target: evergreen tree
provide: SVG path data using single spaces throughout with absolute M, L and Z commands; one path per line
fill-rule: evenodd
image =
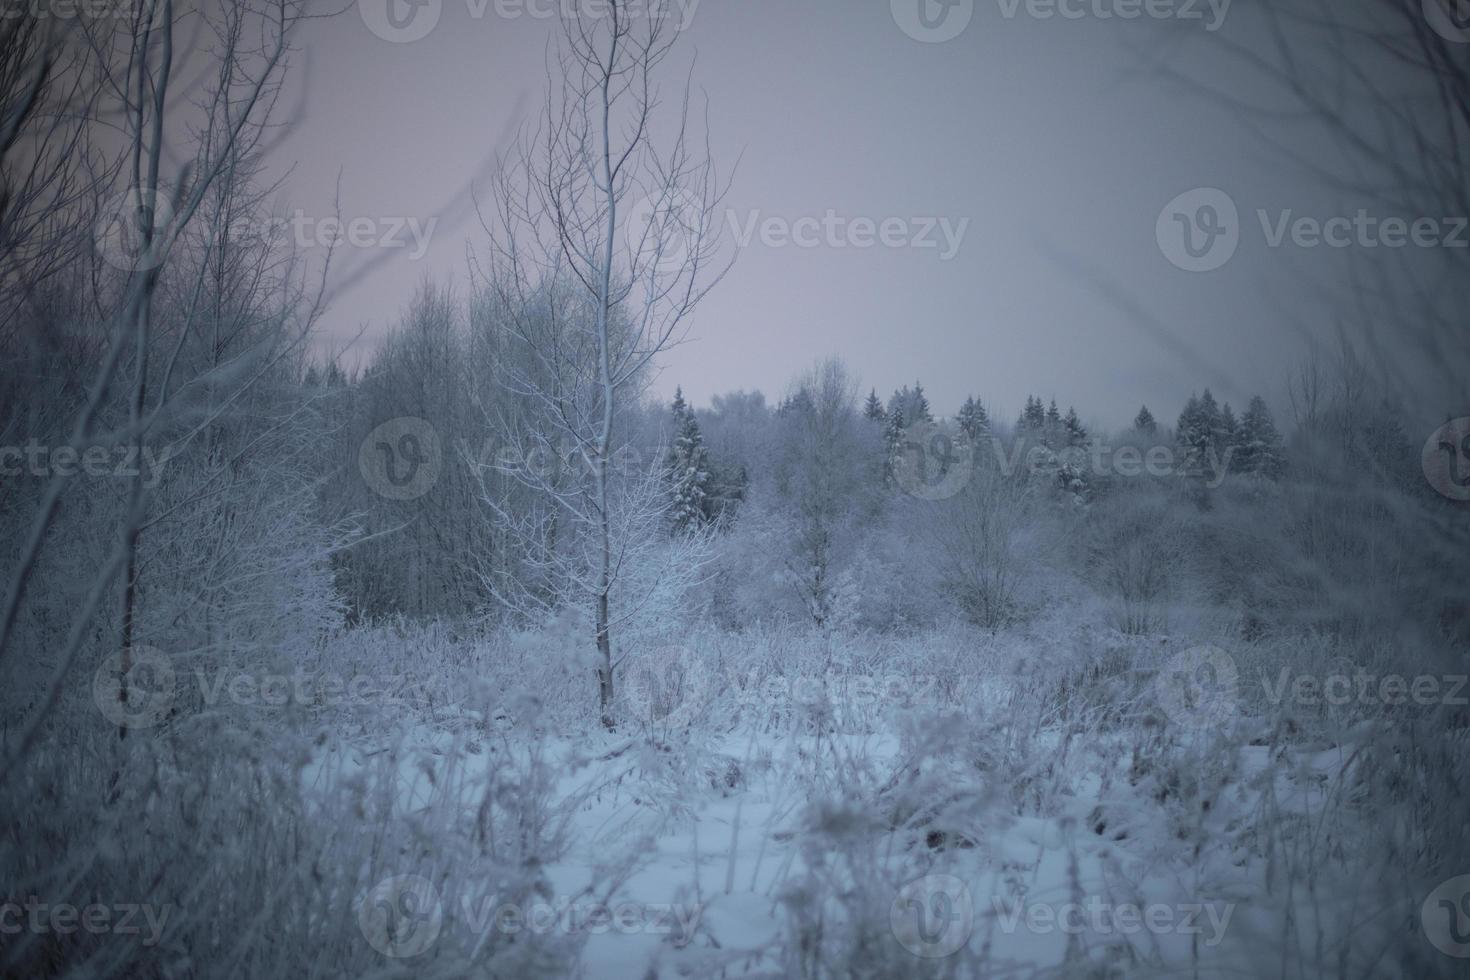
M 906 385 L 899 389 L 895 389 L 887 404 L 887 412 L 890 419 L 895 412 L 906 418 L 908 405 L 911 395 L 910 389 Z
M 681 388 L 677 388 L 672 408 L 674 437 L 666 463 L 672 498 L 671 522 L 675 533 L 680 533 L 705 523 L 711 518 L 713 502 L 710 498 L 710 476 L 707 454 L 695 414 L 684 401 Z
M 928 402 L 920 382 L 916 380 L 912 395 L 905 414 L 911 423 L 931 423 L 933 419 Z
M 902 452 L 905 422 L 901 407 L 894 405 L 889 409 L 884 436 L 884 479 L 890 487 L 895 486 L 894 480 L 898 469 L 902 464 Z
M 1240 442 L 1240 430 L 1238 421 L 1231 405 L 1226 401 L 1221 410 L 1218 446 L 1223 452 L 1233 447 L 1238 449 Z
M 1157 435 L 1157 422 L 1145 404 L 1140 409 L 1133 423 L 1133 428 L 1138 432 L 1150 436 Z
M 961 431 L 971 444 L 975 444 L 988 433 L 989 427 L 988 415 L 982 405 L 971 396 L 966 399 L 957 416 L 957 422 Z
M 1043 441 L 1047 447 L 1055 450 L 1066 444 L 1065 439 L 1063 421 L 1054 398 L 1050 402 L 1044 417 Z
M 875 389 L 872 389 L 865 403 L 864 410 L 864 417 L 870 421 L 883 422 L 886 418 L 886 412 L 882 402 L 877 395 Z
M 1286 463 L 1282 441 L 1266 404 L 1260 396 L 1255 396 L 1251 400 L 1240 422 L 1240 449 L 1237 455 L 1238 468 L 1243 472 L 1255 474 L 1271 479 L 1278 479 L 1284 471 Z
M 1175 437 L 1176 447 L 1182 457 L 1182 464 L 1195 469 L 1201 464 L 1209 444 L 1209 430 L 1205 421 L 1201 401 L 1197 395 L 1191 394 L 1177 421 Z
M 1074 407 L 1069 407 L 1068 411 L 1063 420 L 1063 425 L 1066 435 L 1066 442 L 1069 447 L 1081 447 L 1086 445 L 1088 437 L 1087 431 L 1080 421 L 1079 417 Z
M 888 404 L 888 410 L 890 414 L 896 410 L 900 412 L 907 424 L 929 423 L 933 420 L 928 401 L 921 384 L 917 382 L 912 389 L 906 385 L 895 391 Z
M 1040 432 L 1045 426 L 1045 409 L 1040 399 L 1034 396 L 1028 396 L 1025 408 L 1018 422 L 1018 429 Z
M 1223 428 L 1222 415 L 1218 404 L 1210 390 L 1206 388 L 1199 402 L 1200 419 L 1203 430 L 1207 435 L 1206 449 L 1219 452 L 1223 438 Z

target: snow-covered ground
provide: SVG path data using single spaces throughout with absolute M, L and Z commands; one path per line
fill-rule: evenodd
M 871 711 L 861 732 L 834 730 L 831 711 L 806 703 L 785 726 L 752 725 L 714 732 L 688 717 L 681 726 L 568 737 L 528 732 L 502 717 L 498 727 L 415 725 L 398 737 L 325 746 L 301 773 L 310 793 L 365 779 L 375 792 L 395 772 L 394 808 L 405 817 L 459 806 L 471 820 L 487 806 L 509 827 L 537 827 L 543 842 L 513 852 L 534 862 L 515 885 L 466 877 L 427 849 L 401 862 L 380 863 L 358 925 L 388 963 L 411 964 L 440 944 L 473 961 L 516 943 L 540 942 L 567 956 L 561 970 L 588 977 L 841 975 L 1068 976 L 1404 975 L 1393 946 L 1405 928 L 1404 899 L 1388 887 L 1380 854 L 1343 851 L 1370 844 L 1372 816 L 1343 805 L 1357 779 L 1354 744 L 1251 737 L 1248 718 L 1228 732 L 1180 734 L 1151 725 L 1043 724 L 1016 711 L 1034 702 L 1010 680 L 989 679 L 981 701 Z

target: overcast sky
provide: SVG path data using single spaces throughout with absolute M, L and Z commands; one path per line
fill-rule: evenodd
M 727 234 L 768 218 L 823 222 L 816 248 L 753 239 L 693 318 L 690 341 L 664 358 L 656 392 L 670 395 L 677 383 L 697 405 L 726 390 L 760 388 L 774 397 L 813 359 L 836 352 L 881 395 L 920 377 L 937 412 L 950 413 L 972 392 L 1009 420 L 1031 392 L 1075 406 L 1094 425 L 1124 426 L 1143 401 L 1170 422 L 1190 392 L 1208 386 L 1238 407 L 1259 391 L 1283 414 L 1285 369 L 1304 349 L 1303 331 L 1326 330 L 1332 318 L 1300 283 L 1342 274 L 1342 249 L 1268 248 L 1255 211 L 1333 216 L 1357 205 L 1325 193 L 1269 152 L 1233 113 L 1157 75 L 1141 54 L 1162 55 L 1209 83 L 1250 97 L 1257 82 L 1223 48 L 1252 38 L 1250 7 L 1180 0 L 1176 8 L 1199 19 L 1102 18 L 1129 0 L 1088 0 L 1081 18 L 1038 17 L 1008 0 L 892 0 L 687 0 L 679 14 L 687 24 L 666 75 L 666 96 L 675 98 L 692 59 L 697 100 L 706 100 L 714 159 L 732 177 Z M 312 214 L 330 214 L 339 176 L 341 215 L 435 221 L 422 257 L 412 240 L 336 296 L 323 331 L 338 343 L 366 325 L 368 339 L 390 327 L 424 277 L 465 287 L 465 241 L 484 237 L 465 194 L 523 115 L 544 102 L 546 51 L 558 31 L 550 0 L 423 0 L 388 20 L 385 0 L 363 0 L 337 17 L 315 22 L 301 35 L 295 77 L 305 115 L 275 156 L 277 166 L 294 165 L 282 201 Z M 1162 250 L 1156 226 L 1166 203 L 1195 188 L 1219 188 L 1239 210 L 1239 247 L 1219 269 L 1183 270 Z M 1307 155 L 1335 153 L 1330 143 L 1304 127 L 1297 145 Z M 862 219 L 903 231 L 865 248 Z M 349 249 L 336 279 L 377 249 Z M 922 1 L 936 29 L 927 32 L 917 15 Z M 1198 216 L 1199 198 L 1185 198 L 1184 212 Z

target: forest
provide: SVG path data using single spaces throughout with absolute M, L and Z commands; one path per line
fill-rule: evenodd
M 968 387 L 859 373 L 860 340 L 811 360 L 764 348 L 785 383 L 714 391 L 672 367 L 709 295 L 736 288 L 742 246 L 727 235 L 729 176 L 712 158 L 673 22 L 646 5 L 574 3 L 550 20 L 544 89 L 493 175 L 475 187 L 460 274 L 422 277 L 380 331 L 328 338 L 351 222 L 307 246 L 282 210 L 276 145 L 291 113 L 299 34 L 326 14 L 299 0 L 145 0 L 105 17 L 56 18 L 34 3 L 0 21 L 0 977 L 817 977 L 1461 976 L 1470 950 L 1470 599 L 1462 576 L 1470 535 L 1470 403 L 1462 252 L 1389 256 L 1329 300 L 1337 325 L 1222 393 L 1215 370 L 1178 371 L 1171 404 L 1110 378 L 1137 414 L 1114 420 L 1058 375 L 1026 378 L 1023 406 L 986 386 L 1005 366 L 960 360 Z M 1332 38 L 1325 64 L 1391 65 L 1382 76 L 1286 57 L 1257 68 L 1283 111 L 1308 113 L 1380 174 L 1375 194 L 1432 215 L 1466 213 L 1467 54 L 1412 2 L 1295 3 L 1269 30 Z M 433 223 L 402 227 L 405 248 L 426 247 Z M 1346 326 L 1353 316 L 1395 328 L 1390 340 Z M 933 347 L 936 375 L 962 356 Z M 1368 123 L 1342 109 L 1372 99 Z

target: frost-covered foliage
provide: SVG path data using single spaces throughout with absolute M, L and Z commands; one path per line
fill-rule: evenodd
M 551 101 L 487 189 L 467 292 L 425 284 L 371 348 L 331 357 L 318 327 L 332 263 L 277 237 L 235 234 L 268 223 L 276 107 L 304 4 L 225 1 L 52 29 L 36 3 L 0 22 L 0 659 L 0 978 L 497 977 L 1453 977 L 1470 956 L 1470 714 L 1465 419 L 1419 442 L 1423 411 L 1378 347 L 1299 364 L 1284 398 L 1209 387 L 1112 431 L 1057 392 L 1028 395 L 1018 417 L 978 386 L 1011 364 L 983 363 L 951 405 L 917 378 L 884 397 L 837 356 L 799 367 L 782 393 L 667 390 L 660 373 L 704 292 L 723 277 L 717 218 L 725 192 L 684 125 L 668 127 L 656 77 L 672 41 L 663 16 L 576 19 L 552 58 Z M 1417 291 L 1368 283 L 1353 296 L 1463 385 L 1462 310 L 1375 308 Z M 1427 213 L 1463 213 L 1462 153 L 1426 153 Z M 1287 63 L 1281 76 L 1313 111 L 1330 111 L 1365 74 L 1336 72 L 1322 97 Z M 1466 103 L 1465 71 L 1432 41 L 1436 105 Z M 1369 114 L 1400 149 L 1432 145 L 1397 106 Z M 175 72 L 173 17 L 197 28 L 189 73 Z

